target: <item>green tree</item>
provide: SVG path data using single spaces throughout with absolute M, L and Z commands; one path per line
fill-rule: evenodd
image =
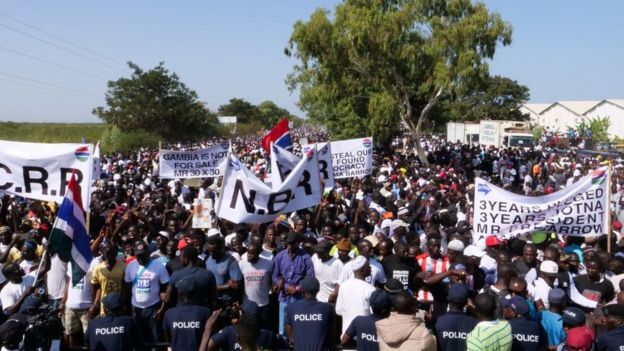
M 595 143 L 601 143 L 609 141 L 609 135 L 608 131 L 611 123 L 609 115 L 603 117 L 587 118 L 582 120 L 576 127 L 577 132 L 583 137 L 588 138 L 591 134 L 591 137 Z
M 241 123 L 245 124 L 254 122 L 263 124 L 261 113 L 257 106 L 243 99 L 235 98 L 231 98 L 227 104 L 221 105 L 218 109 L 219 115 L 224 116 L 237 116 L 237 123 Z
M 292 119 L 290 112 L 286 109 L 280 107 L 272 101 L 262 101 L 258 106 L 259 111 L 266 128 L 269 128 L 275 125 L 281 119 L 285 117 Z
M 93 109 L 93 113 L 108 124 L 118 127 L 120 131 L 125 132 L 145 131 L 153 134 L 167 141 L 181 141 L 201 139 L 214 133 L 217 119 L 198 99 L 197 93 L 186 86 L 175 73 L 169 73 L 162 62 L 157 66 L 147 71 L 142 70 L 138 65 L 128 61 L 129 66 L 134 72 L 130 78 L 121 78 L 115 81 L 109 81 L 106 96 L 107 107 L 98 107 Z
M 464 85 L 457 89 L 453 97 L 445 100 L 442 104 L 447 109 L 451 119 L 458 121 L 478 121 L 482 119 L 509 120 L 521 121 L 529 118 L 528 114 L 523 114 L 519 109 L 523 103 L 529 100 L 530 95 L 528 88 L 511 79 L 499 76 L 494 76 L 475 82 L 474 86 Z
M 428 124 L 428 115 L 443 95 L 451 94 L 463 84 L 488 75 L 488 60 L 493 58 L 498 43 L 505 45 L 511 42 L 511 27 L 495 13 L 490 13 L 483 3 L 474 3 L 470 0 L 345 0 L 337 6 L 333 14 L 323 9 L 316 10 L 307 21 L 296 22 L 285 53 L 299 60 L 287 79 L 290 89 L 300 89 L 300 106 L 310 118 L 322 121 L 336 137 L 362 136 L 371 133 L 381 143 L 387 142 L 390 135 L 400 132 L 400 122 L 404 123 L 417 138 Z M 420 159 L 426 162 L 423 151 L 419 150 Z

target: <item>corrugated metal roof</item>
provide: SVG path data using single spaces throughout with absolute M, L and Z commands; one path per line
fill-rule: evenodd
M 553 104 L 545 103 L 527 103 L 522 105 L 523 108 L 524 106 L 527 110 L 528 109 L 537 114 L 539 114 Z
M 578 115 L 582 115 L 586 112 L 594 107 L 602 101 L 593 100 L 591 101 L 557 101 L 557 103 L 572 111 Z

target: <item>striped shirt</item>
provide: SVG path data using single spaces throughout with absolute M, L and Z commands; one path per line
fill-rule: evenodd
M 486 321 L 478 323 L 472 331 L 467 335 L 467 351 L 510 351 L 512 347 L 512 333 L 510 324 L 504 320 L 497 320 L 495 321 Z
M 448 271 L 450 267 L 450 259 L 446 256 L 436 259 L 431 258 L 428 253 L 425 253 L 416 257 L 418 266 L 419 265 L 422 272 L 430 272 L 434 274 L 444 273 Z M 433 302 L 434 300 L 433 296 L 428 289 L 424 288 L 419 290 L 417 294 L 417 300 L 421 302 Z

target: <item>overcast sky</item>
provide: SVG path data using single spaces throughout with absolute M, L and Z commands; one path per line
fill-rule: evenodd
M 289 92 L 283 81 L 295 62 L 283 54 L 295 20 L 307 19 L 316 7 L 333 8 L 337 1 L 238 0 L 218 1 L 111 0 L 101 1 L 57 0 L 53 1 L 5 0 L 0 3 L 0 120 L 39 122 L 93 122 L 98 120 L 91 113 L 92 108 L 103 104 L 106 82 L 131 73 L 124 63 L 130 59 L 146 69 L 163 61 L 214 110 L 232 97 L 242 97 L 254 103 L 270 100 L 303 116 L 296 107 L 297 95 Z M 514 26 L 513 45 L 499 50 L 491 66 L 491 72 L 512 78 L 530 87 L 533 102 L 552 102 L 558 100 L 598 100 L 606 98 L 624 98 L 624 71 L 621 66 L 624 55 L 624 28 L 621 24 L 624 2 L 615 0 L 595 2 L 571 0 L 527 1 L 493 0 L 486 3 Z

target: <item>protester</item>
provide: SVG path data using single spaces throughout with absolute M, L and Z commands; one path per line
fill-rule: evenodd
M 338 295 L 335 309 L 337 314 L 342 316 L 342 334 L 344 334 L 351 323 L 357 316 L 366 316 L 370 315 L 370 300 L 371 294 L 376 290 L 373 286 L 365 282 L 366 277 L 370 275 L 371 269 L 367 259 L 362 256 L 358 256 L 353 262 L 351 266 L 354 276 L 341 284 Z
M 376 322 L 389 316 L 391 312 L 392 301 L 385 291 L 378 289 L 371 294 L 370 303 L 372 314 L 368 316 L 359 316 L 354 319 L 348 327 L 341 339 L 342 346 L 348 345 L 355 338 L 357 351 L 378 351 L 379 349 L 377 330 L 376 326 Z
M 496 298 L 490 294 L 486 294 L 482 293 L 477 296 L 475 300 L 475 307 L 479 322 L 475 327 L 468 335 L 466 341 L 468 351 L 480 351 L 487 350 L 508 351 L 512 349 L 512 344 L 513 340 L 511 326 L 507 321 L 496 318 Z
M 84 330 L 107 314 L 103 301 L 112 294 L 121 296 L 116 316 L 136 314 L 135 337 L 148 343 L 170 339 L 175 350 L 184 341 L 197 345 L 201 333 L 204 349 L 281 348 L 284 341 L 269 330 L 284 330 L 284 315 L 288 305 L 313 302 L 305 297 L 303 279 L 315 276 L 319 281 L 318 303 L 337 301 L 331 312 L 344 316 L 332 330 L 341 331 L 344 344 L 362 349 L 392 347 L 418 339 L 441 350 L 469 348 L 486 343 L 483 336 L 490 333 L 502 350 L 525 343 L 525 349 L 535 346 L 535 325 L 545 330 L 549 347 L 589 347 L 618 338 L 604 338 L 620 328 L 618 312 L 610 309 L 611 304 L 624 302 L 622 287 L 624 244 L 620 226 L 614 219 L 610 253 L 606 234 L 593 232 L 582 236 L 537 229 L 509 237 L 492 231 L 485 233 L 473 221 L 481 203 L 475 203 L 475 196 L 487 190 L 473 184 L 477 176 L 500 188 L 533 197 L 571 187 L 588 173 L 601 180 L 597 156 L 573 150 L 554 150 L 544 143 L 533 148 L 493 147 L 446 142 L 434 136 L 416 140 L 405 136 L 373 151 L 370 176 L 333 179 L 316 205 L 295 211 L 279 211 L 284 194 L 276 197 L 273 209 L 280 214 L 276 219 L 259 224 L 229 221 L 212 212 L 209 228 L 194 228 L 193 217 L 200 198 L 210 207 L 230 201 L 222 198 L 224 178 L 206 178 L 195 184 L 186 179 L 161 179 L 159 151 L 145 148 L 129 153 L 101 154 L 101 163 L 92 186 L 88 213 L 90 249 L 94 257 L 83 279 L 72 281 L 74 267 L 53 253 L 48 261 L 44 254 L 58 207 L 52 203 L 6 195 L 0 208 L 0 259 L 5 277 L 0 276 L 1 321 L 22 309 L 31 309 L 30 301 L 40 299 L 63 308 L 68 346 L 80 347 Z M 232 136 L 232 154 L 262 182 L 268 180 L 269 155 L 259 147 L 261 138 Z M 613 157 L 611 218 L 623 218 L 624 160 Z M 310 143 L 330 140 L 317 127 L 292 128 L 293 152 L 302 157 L 304 148 L 296 139 L 306 137 Z M 192 318 L 201 325 L 182 339 L 162 319 L 172 315 Z M 261 200 L 242 187 L 236 196 L 237 207 L 256 215 L 270 209 L 257 205 Z M 386 298 L 378 300 L 375 288 L 382 288 L 394 303 L 409 295 L 416 307 L 402 308 L 387 319 Z M 338 338 L 318 339 L 300 330 L 292 335 L 296 346 L 306 342 L 334 348 Z M 196 143 L 164 145 L 162 149 L 191 150 L 221 144 L 222 140 L 212 139 Z M 495 317 L 483 315 L 481 290 L 495 298 Z M 578 308 L 588 315 L 586 327 L 568 316 Z M 419 141 L 424 150 L 428 165 L 412 151 Z M 16 319 L 4 327 L 15 334 L 23 331 Z M 190 292 L 178 292 L 177 283 L 192 280 Z M 218 311 L 211 322 L 207 314 L 192 315 L 205 308 Z M 146 288 L 137 288 L 133 276 L 143 276 Z M 559 223 L 568 223 L 577 217 L 561 214 Z M 30 289 L 41 266 L 40 282 Z M 94 334 L 85 336 L 92 342 L 104 336 Z M 198 310 L 177 313 L 191 304 Z M 502 319 L 503 311 L 509 319 L 509 329 Z M 513 335 L 513 343 L 503 334 Z
M 382 319 L 375 323 L 377 330 L 379 347 L 379 351 L 394 350 L 432 351 L 437 350 L 436 345 L 436 340 L 430 331 L 425 328 L 423 321 L 415 316 L 416 308 L 416 303 L 412 295 L 406 291 L 397 294 L 394 301 L 394 310 L 388 318 Z

